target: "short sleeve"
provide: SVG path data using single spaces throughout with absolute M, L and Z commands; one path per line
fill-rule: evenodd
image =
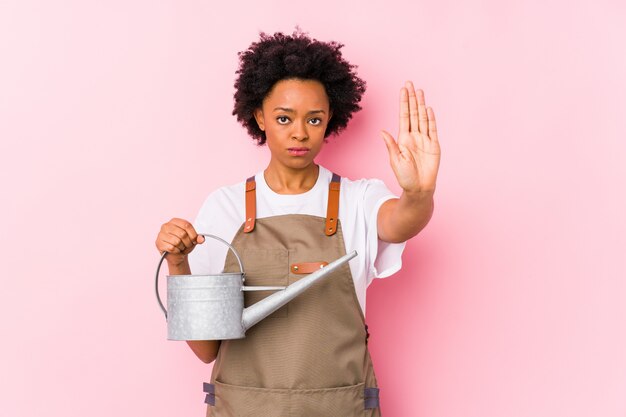
M 377 179 L 370 179 L 367 183 L 363 201 L 367 228 L 366 237 L 369 256 L 369 261 L 367 277 L 367 285 L 371 284 L 374 278 L 385 278 L 392 275 L 401 269 L 402 265 L 402 254 L 407 242 L 395 243 L 391 243 L 383 241 L 378 238 L 377 221 L 378 213 L 380 208 L 386 201 L 398 197 L 391 192 L 381 180 Z
M 219 239 L 209 237 L 201 244 L 197 245 L 188 256 L 189 264 L 192 274 L 214 274 L 223 272 L 225 258 L 229 249 L 221 240 L 231 242 L 244 219 L 244 209 L 243 205 L 244 191 L 244 181 L 230 186 L 222 187 L 214 191 L 206 198 L 193 223 L 194 228 L 198 234 L 206 234 L 218 237 Z

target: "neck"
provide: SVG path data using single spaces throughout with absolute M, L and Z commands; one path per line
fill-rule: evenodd
M 279 194 L 300 194 L 309 191 L 315 184 L 319 175 L 319 166 L 314 163 L 312 163 L 306 167 L 299 169 L 290 168 L 283 165 L 273 164 L 272 160 L 264 172 L 264 178 L 269 187 L 275 192 Z

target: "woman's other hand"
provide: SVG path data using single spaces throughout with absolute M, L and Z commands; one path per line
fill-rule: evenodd
M 187 255 L 195 248 L 196 244 L 202 244 L 205 240 L 205 236 L 198 235 L 191 223 L 183 219 L 177 218 L 173 218 L 168 222 L 163 224 L 155 242 L 157 248 L 161 254 L 165 251 L 169 252 L 166 258 L 169 266 L 178 266 L 187 261 Z
M 384 130 L 380 131 L 390 154 L 390 163 L 399 184 L 406 193 L 416 195 L 434 192 L 440 160 L 440 150 L 434 112 L 431 107 L 426 107 L 424 93 L 421 89 L 415 90 L 412 82 L 407 81 L 405 86 L 400 89 L 400 116 L 398 139 L 397 143 L 391 134 Z

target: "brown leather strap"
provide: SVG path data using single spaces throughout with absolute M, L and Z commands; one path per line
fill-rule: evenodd
M 254 229 L 256 217 L 256 193 L 255 191 L 256 187 L 255 176 L 247 178 L 246 185 L 245 196 L 246 214 L 246 218 L 245 222 L 244 231 L 246 233 L 252 232 Z
M 333 236 L 338 228 L 336 227 L 339 209 L 339 201 L 341 177 L 333 173 L 332 179 L 329 185 L 328 203 L 325 230 L 326 236 Z M 244 229 L 245 234 L 254 231 L 256 216 L 256 187 L 255 176 L 250 176 L 246 182 L 245 198 L 246 212 L 246 217 Z
M 333 173 L 332 179 L 329 185 L 328 203 L 325 229 L 325 233 L 328 237 L 334 235 L 337 229 L 337 223 L 339 207 L 340 182 L 341 178 L 339 175 Z
M 328 262 L 305 262 L 301 263 L 295 263 L 290 266 L 290 271 L 295 274 L 309 274 L 314 272 L 327 265 L 328 265 Z

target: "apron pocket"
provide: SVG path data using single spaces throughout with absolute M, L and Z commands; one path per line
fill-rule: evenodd
M 360 417 L 365 416 L 364 403 L 364 383 L 360 383 L 355 385 L 340 387 L 320 389 L 298 390 L 292 390 L 292 401 L 291 416 L 297 416 L 341 417 Z
M 211 407 L 214 417 L 256 417 L 260 416 L 267 417 L 360 417 L 365 416 L 364 383 L 348 386 L 317 389 L 274 389 L 240 386 L 223 383 L 215 380 L 215 406 Z

